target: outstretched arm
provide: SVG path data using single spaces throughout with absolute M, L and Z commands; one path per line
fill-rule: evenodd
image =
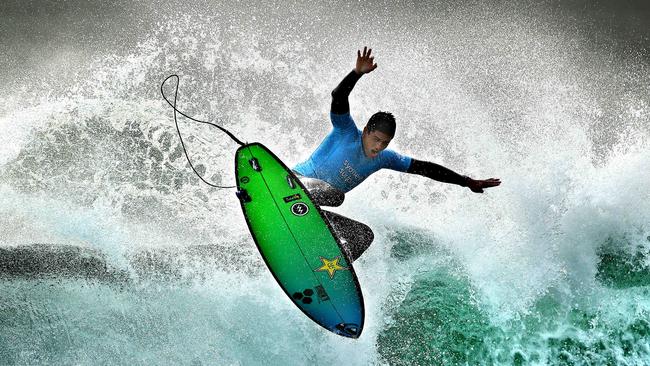
M 406 173 L 408 173 L 421 175 L 441 182 L 460 185 L 461 186 L 470 188 L 474 193 L 483 193 L 485 188 L 494 187 L 500 185 L 501 181 L 497 178 L 490 178 L 486 180 L 475 180 L 467 176 L 461 175 L 443 166 L 430 162 L 411 159 L 411 163 Z
M 349 113 L 350 109 L 349 104 L 348 97 L 357 82 L 363 74 L 373 71 L 377 67 L 377 63 L 373 64 L 374 58 L 370 56 L 372 49 L 368 49 L 365 46 L 362 55 L 360 50 L 357 51 L 357 59 L 355 69 L 349 73 L 331 93 L 332 99 L 331 112 L 335 114 L 344 114 Z

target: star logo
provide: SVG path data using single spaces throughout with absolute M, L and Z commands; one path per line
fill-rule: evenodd
M 328 272 L 330 279 L 333 279 L 334 275 L 335 275 L 336 271 L 343 270 L 347 270 L 350 268 L 344 267 L 339 264 L 340 256 L 338 256 L 330 260 L 321 256 L 320 255 L 320 259 L 323 265 L 313 271 L 317 271 L 324 272 L 324 271 Z

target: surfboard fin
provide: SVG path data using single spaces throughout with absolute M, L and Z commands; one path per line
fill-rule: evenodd
M 246 203 L 251 202 L 252 199 L 251 198 L 247 191 L 244 189 L 240 190 L 238 190 L 236 191 L 236 195 L 242 202 Z
M 353 338 L 357 338 L 360 334 L 360 330 L 358 325 L 357 324 L 349 323 L 341 323 L 336 325 L 336 328 L 335 333 L 349 337 Z

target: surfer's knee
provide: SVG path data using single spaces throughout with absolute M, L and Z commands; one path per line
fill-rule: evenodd
M 316 201 L 320 206 L 324 206 L 335 207 L 341 206 L 345 198 L 345 193 L 342 191 L 332 186 L 328 183 L 320 180 L 310 178 L 310 179 L 303 181 L 306 187 L 313 195 Z
M 345 197 L 345 196 L 344 192 L 334 188 L 332 188 L 330 192 L 329 191 L 331 205 L 329 206 L 336 207 L 341 206 L 344 201 Z
M 364 242 L 367 243 L 366 245 L 366 249 L 373 241 L 374 239 L 374 233 L 367 225 L 363 225 L 363 234 Z
M 323 201 L 326 202 L 325 206 L 336 207 L 341 206 L 345 198 L 345 193 L 342 191 L 334 187 L 328 183 L 323 181 L 319 181 L 319 190 L 321 194 Z

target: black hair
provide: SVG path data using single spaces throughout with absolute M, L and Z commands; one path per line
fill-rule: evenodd
M 371 116 L 366 126 L 368 132 L 377 131 L 383 132 L 391 137 L 394 137 L 396 129 L 396 124 L 394 116 L 391 113 L 379 111 Z

